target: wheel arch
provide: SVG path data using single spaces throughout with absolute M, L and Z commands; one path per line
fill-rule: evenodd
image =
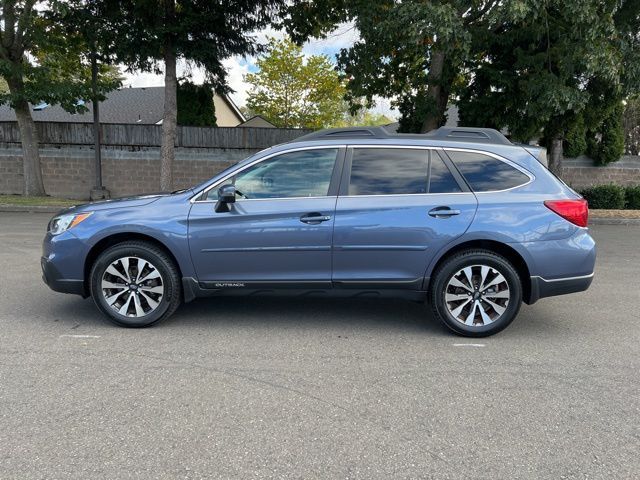
M 471 249 L 482 249 L 491 251 L 504 257 L 512 263 L 520 278 L 523 291 L 523 301 L 528 304 L 531 299 L 531 278 L 529 266 L 522 255 L 514 248 L 508 244 L 493 240 L 485 239 L 473 239 L 456 244 L 441 253 L 428 271 L 428 278 L 449 258 L 459 252 Z
M 94 244 L 89 251 L 85 259 L 84 268 L 84 287 L 86 292 L 89 292 L 89 278 L 91 269 L 95 261 L 101 253 L 112 246 L 128 241 L 142 241 L 151 244 L 160 249 L 173 261 L 182 279 L 182 269 L 179 261 L 173 253 L 163 242 L 152 236 L 137 232 L 120 232 L 111 234 L 103 238 Z

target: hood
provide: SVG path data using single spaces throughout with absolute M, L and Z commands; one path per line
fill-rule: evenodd
M 157 193 L 106 200 L 73 206 L 59 213 L 77 213 L 89 211 L 101 211 L 119 208 L 128 208 L 144 206 L 153 203 L 161 198 L 174 195 L 174 193 L 164 192 L 166 193 Z M 184 191 L 180 191 L 182 194 Z

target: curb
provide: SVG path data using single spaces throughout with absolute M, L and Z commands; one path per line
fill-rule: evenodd
M 589 225 L 636 225 L 640 226 L 640 218 L 636 218 L 602 217 L 590 217 L 589 220 Z
M 56 213 L 68 207 L 62 206 L 48 206 L 36 205 L 32 206 L 24 205 L 18 205 L 0 204 L 0 212 L 7 212 L 40 213 Z

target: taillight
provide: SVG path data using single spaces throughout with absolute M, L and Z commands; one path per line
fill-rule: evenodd
M 576 199 L 574 200 L 550 200 L 544 201 L 545 206 L 560 216 L 574 224 L 581 227 L 586 227 L 588 223 L 588 202 L 584 199 Z

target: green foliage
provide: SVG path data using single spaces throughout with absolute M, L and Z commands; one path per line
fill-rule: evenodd
M 437 126 L 444 122 L 444 114 L 452 85 L 470 51 L 472 29 L 485 29 L 493 11 L 500 4 L 496 0 L 476 1 L 448 0 L 433 2 L 421 0 L 376 0 L 312 0 L 303 2 L 293 2 L 285 22 L 288 31 L 297 43 L 312 37 L 324 37 L 339 24 L 352 21 L 360 36 L 353 46 L 343 49 L 338 56 L 338 67 L 348 80 L 347 95 L 353 110 L 373 105 L 375 96 L 391 98 L 402 114 L 400 122 L 402 131 L 422 131 L 426 125 Z
M 640 185 L 636 186 L 629 186 L 625 187 L 625 192 L 626 208 L 629 209 L 640 210 Z
M 165 52 L 169 50 L 178 58 L 185 59 L 190 66 L 203 68 L 206 74 L 206 81 L 217 91 L 229 91 L 226 81 L 226 70 L 222 62 L 233 55 L 255 55 L 261 49 L 253 33 L 268 25 L 285 0 L 232 0 L 223 2 L 203 0 L 111 0 L 102 0 L 109 17 L 120 19 L 127 34 L 119 36 L 112 50 L 118 61 L 135 70 L 160 72 Z
M 13 43 L 4 42 L 0 49 L 0 74 L 10 88 L 4 91 L 0 88 L 0 103 L 8 103 L 13 106 L 24 101 L 34 104 L 45 102 L 51 105 L 59 104 L 68 111 L 74 113 L 87 108 L 77 103 L 79 99 L 91 99 L 91 75 L 88 60 L 88 47 L 76 24 L 72 32 L 68 31 L 60 20 L 58 8 L 64 5 L 60 2 L 54 2 L 35 9 L 32 2 L 12 1 L 6 2 L 2 10 L 0 32 L 4 38 L 13 38 Z M 121 85 L 120 73 L 115 68 L 102 67 L 98 88 L 100 97 Z M 11 24 L 12 18 L 20 19 Z
M 611 184 L 607 185 L 597 185 L 583 190 L 579 193 L 588 201 L 590 209 L 612 209 L 617 210 L 625 208 L 625 189 L 618 185 Z
M 586 129 L 583 114 L 578 114 L 574 121 L 570 126 L 567 131 L 564 142 L 564 155 L 570 158 L 574 158 L 584 154 L 587 150 Z
M 624 153 L 624 131 L 622 123 L 623 107 L 620 103 L 617 108 L 612 111 L 605 117 L 597 130 L 590 133 L 588 153 L 598 164 L 603 165 L 619 160 Z
M 522 141 L 537 137 L 542 131 L 548 139 L 566 136 L 567 118 L 577 118 L 589 102 L 590 96 L 588 79 L 597 79 L 611 94 L 619 90 L 621 71 L 621 53 L 614 40 L 615 27 L 613 16 L 617 3 L 575 0 L 524 1 L 505 4 L 500 21 L 501 27 L 491 32 L 480 32 L 474 39 L 476 54 L 468 64 L 469 71 L 474 73 L 469 78 L 469 88 L 463 88 L 460 104 L 463 123 L 507 127 L 514 138 Z
M 247 105 L 250 110 L 262 116 L 278 127 L 289 128 L 310 128 L 315 129 L 324 128 L 337 123 L 342 119 L 344 111 L 343 99 L 345 92 L 343 84 L 328 57 L 321 55 L 311 56 L 305 59 L 302 49 L 288 40 L 277 41 L 270 39 L 266 54 L 259 57 L 256 63 L 259 72 L 246 75 L 246 81 L 252 85 L 248 93 Z
M 640 96 L 635 95 L 626 99 L 626 103 L 623 116 L 623 125 L 625 140 L 625 153 L 629 155 L 640 155 Z
M 206 126 L 215 127 L 216 123 L 213 88 L 209 85 L 196 85 L 186 80 L 178 86 L 177 93 L 177 121 L 178 125 L 189 126 Z
M 381 126 L 393 123 L 393 120 L 383 114 L 374 112 L 367 110 L 359 110 L 356 114 L 352 115 L 347 112 L 341 120 L 334 124 L 330 125 L 330 128 L 337 127 L 367 126 Z M 345 112 L 349 109 L 345 108 Z

